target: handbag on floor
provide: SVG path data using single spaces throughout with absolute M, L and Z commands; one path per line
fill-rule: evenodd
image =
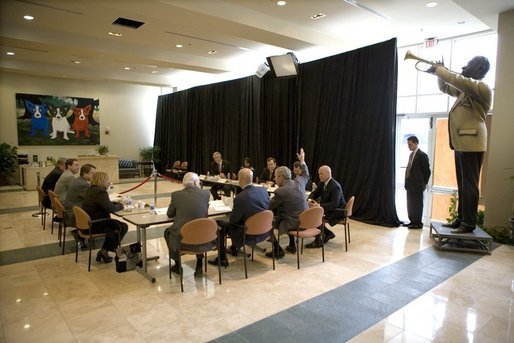
M 116 254 L 115 261 L 116 271 L 120 273 L 125 271 L 134 270 L 137 266 L 142 267 L 142 260 L 141 247 L 140 243 L 136 242 L 131 244 L 120 247 L 116 249 Z

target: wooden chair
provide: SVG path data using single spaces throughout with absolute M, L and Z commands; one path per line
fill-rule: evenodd
M 320 239 L 322 254 L 322 262 L 324 262 L 324 246 L 322 237 L 324 233 L 323 231 L 324 225 L 323 221 L 324 209 L 320 206 L 314 206 L 316 207 L 311 207 L 302 212 L 299 217 L 300 222 L 296 230 L 292 230 L 288 232 L 288 235 L 296 237 L 297 268 L 300 269 L 300 253 L 303 254 L 303 242 L 304 238 L 308 238 L 313 237 L 320 235 Z M 298 243 L 301 237 L 301 245 Z
M 65 253 L 65 245 L 66 229 L 68 228 L 67 223 L 67 218 L 66 216 L 68 211 L 65 210 L 64 206 L 60 200 L 55 196 L 53 199 L 53 202 L 55 209 L 56 216 L 62 220 L 59 222 L 58 231 L 59 246 L 63 245 L 62 246 L 62 255 L 66 254 Z
M 274 243 L 275 237 L 273 233 L 273 228 L 272 224 L 273 220 L 273 212 L 269 210 L 265 210 L 257 213 L 246 219 L 244 226 L 244 230 L 243 239 L 244 243 L 243 247 L 245 278 L 248 279 L 247 266 L 247 260 L 246 245 L 250 245 L 252 247 L 251 256 L 251 260 L 254 261 L 254 248 L 257 243 L 264 241 L 271 236 L 273 269 L 275 271 L 275 255 Z
M 183 270 L 181 260 L 181 255 L 186 254 L 204 254 L 205 272 L 207 272 L 207 252 L 213 250 L 218 250 L 218 268 L 219 284 L 222 284 L 221 277 L 220 259 L 219 252 L 220 242 L 218 233 L 219 229 L 215 220 L 210 218 L 199 218 L 188 222 L 182 226 L 180 231 L 181 239 L 180 249 L 178 252 L 179 258 L 180 272 L 181 292 L 183 292 Z M 171 279 L 171 258 L 169 261 L 169 274 Z
M 60 227 L 60 221 L 62 221 L 62 217 L 57 216 L 55 207 L 56 207 L 55 203 L 55 199 L 59 200 L 59 199 L 54 191 L 50 190 L 48 190 L 48 195 L 50 199 L 51 206 L 52 212 L 51 233 L 52 234 L 53 234 L 54 222 L 56 222 L 57 221 L 59 225 Z M 60 241 L 60 231 L 58 235 L 59 236 L 58 238 Z
M 343 224 L 344 228 L 345 240 L 345 251 L 349 250 L 348 249 L 348 244 L 352 243 L 351 242 L 350 229 L 350 224 L 349 219 L 352 215 L 354 202 L 355 200 L 355 196 L 352 196 L 348 201 L 343 209 L 338 209 L 330 210 L 332 214 L 333 212 L 338 213 L 342 216 L 342 219 L 336 224 Z
M 38 193 L 39 208 L 39 212 L 41 219 L 41 224 L 43 228 L 43 230 L 45 230 L 46 224 L 46 214 L 47 216 L 46 209 L 47 209 L 44 203 L 45 198 L 48 197 L 48 196 L 39 185 L 36 186 Z
M 77 234 L 81 237 L 85 239 L 89 239 L 89 258 L 88 271 L 90 271 L 91 263 L 91 257 L 94 241 L 95 238 L 106 237 L 106 233 L 101 233 L 93 234 L 91 229 L 94 222 L 99 222 L 109 220 L 109 218 L 101 219 L 96 220 L 92 221 L 89 215 L 81 208 L 77 206 L 73 206 L 72 210 L 75 217 L 76 222 Z M 78 249 L 79 241 L 76 242 L 76 247 L 75 262 L 79 261 L 78 260 Z M 117 242 L 120 242 L 119 238 Z

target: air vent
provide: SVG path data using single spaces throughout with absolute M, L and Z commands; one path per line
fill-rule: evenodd
M 141 26 L 145 24 L 144 22 L 123 18 L 119 17 L 119 18 L 115 20 L 112 24 L 114 25 L 118 25 L 129 28 L 136 29 L 140 28 Z

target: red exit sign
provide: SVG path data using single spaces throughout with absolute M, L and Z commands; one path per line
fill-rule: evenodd
M 431 48 L 437 46 L 437 38 L 428 38 L 426 39 L 425 40 L 425 47 L 427 48 Z

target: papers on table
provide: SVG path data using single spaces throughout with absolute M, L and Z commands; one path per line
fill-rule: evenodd
M 232 210 L 230 206 L 226 205 L 222 200 L 216 200 L 214 201 L 210 201 L 209 203 L 209 207 L 213 209 L 216 212 L 229 212 Z
M 117 202 L 121 201 L 122 198 L 121 197 L 118 193 L 110 193 L 109 196 L 110 201 L 115 202 Z
M 167 210 L 168 208 L 166 207 L 164 208 L 155 208 L 155 210 L 156 214 L 160 215 L 161 214 L 167 214 Z

